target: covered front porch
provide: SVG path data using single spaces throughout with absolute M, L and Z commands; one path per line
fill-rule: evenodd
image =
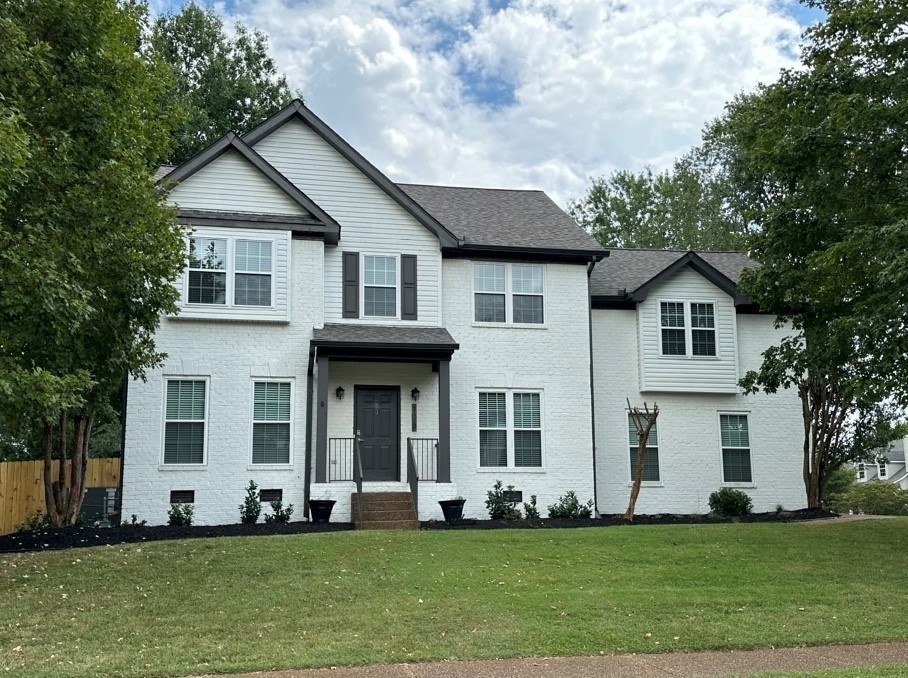
M 436 518 L 438 499 L 452 498 L 450 479 L 450 359 L 458 346 L 445 329 L 351 324 L 336 324 L 315 330 L 310 350 L 312 407 L 308 421 L 313 457 L 307 467 L 306 498 L 328 498 L 336 501 L 332 520 L 353 520 L 357 493 L 410 492 L 419 519 Z

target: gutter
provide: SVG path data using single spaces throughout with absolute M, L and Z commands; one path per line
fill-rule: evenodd
M 312 456 L 311 452 L 312 430 L 312 415 L 313 387 L 314 381 L 313 376 L 316 348 L 310 344 L 307 372 L 307 388 L 306 421 L 305 461 L 304 478 L 304 496 L 303 517 L 309 519 L 309 509 L 308 502 L 310 494 L 311 474 L 311 464 Z
M 592 437 L 592 465 L 594 497 L 594 517 L 601 517 L 598 508 L 597 469 L 596 425 L 595 394 L 594 350 L 592 312 L 592 301 L 593 297 L 590 282 L 593 271 L 597 262 L 608 257 L 611 253 L 607 250 L 602 257 L 593 259 L 587 266 L 588 286 L 588 315 L 590 382 L 591 433 Z

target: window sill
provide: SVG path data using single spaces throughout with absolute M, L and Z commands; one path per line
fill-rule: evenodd
M 665 487 L 665 483 L 662 481 L 644 481 L 641 483 L 641 487 L 647 487 L 658 488 Z M 628 482 L 626 487 L 633 487 L 633 482 Z
M 669 355 L 660 353 L 657 358 L 667 360 L 671 359 L 693 361 L 705 361 L 709 362 L 714 361 L 718 361 L 722 359 L 721 355 L 711 356 L 676 355 Z
M 482 322 L 472 321 L 472 327 L 497 328 L 507 328 L 533 330 L 547 330 L 548 326 L 544 323 L 540 324 L 528 323 L 512 323 Z
M 287 464 L 257 464 L 251 463 L 247 464 L 247 470 L 252 471 L 284 471 L 291 470 L 295 467 L 292 462 Z
M 477 473 L 533 473 L 535 474 L 546 473 L 546 469 L 543 467 L 477 467 Z
M 722 487 L 737 488 L 744 488 L 757 489 L 757 484 L 752 482 L 750 483 L 745 482 L 743 483 L 728 482 L 724 482 L 720 484 Z
M 207 471 L 207 463 L 201 464 L 163 464 L 159 464 L 159 471 Z

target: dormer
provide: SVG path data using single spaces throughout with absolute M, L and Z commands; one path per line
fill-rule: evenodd
M 743 310 L 752 310 L 752 303 L 737 290 L 737 282 L 742 271 L 756 263 L 739 253 L 708 253 L 644 250 L 612 250 L 611 256 L 603 263 L 591 282 L 594 308 L 622 309 L 635 311 L 639 368 L 639 387 L 641 392 L 737 393 L 740 375 L 737 313 Z

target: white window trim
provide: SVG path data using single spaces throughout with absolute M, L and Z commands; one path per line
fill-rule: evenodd
M 859 462 L 857 465 L 857 480 L 862 481 L 866 480 L 866 464 L 863 462 Z
M 545 264 L 526 263 L 520 262 L 482 261 L 473 261 L 470 269 L 472 295 L 471 314 L 472 325 L 479 327 L 502 327 L 528 329 L 547 329 L 549 316 L 547 306 L 547 268 Z M 526 294 L 525 296 L 541 296 L 543 301 L 543 323 L 514 323 L 513 318 L 513 275 L 512 270 L 514 265 L 523 266 L 536 266 L 542 270 L 542 278 L 543 292 L 539 294 Z M 476 294 L 503 294 L 505 298 L 505 322 L 484 322 L 476 320 Z M 485 292 L 476 289 L 475 269 L 476 265 L 497 265 L 505 267 L 505 290 L 501 293 Z M 524 296 L 524 292 L 518 295 Z
M 398 253 L 376 252 L 361 252 L 359 260 L 359 308 L 361 309 L 360 318 L 373 321 L 401 320 L 401 255 Z M 395 304 L 396 316 L 384 316 L 380 315 L 374 316 L 366 315 L 365 310 L 365 289 L 367 286 L 365 280 L 365 259 L 367 256 L 374 257 L 393 258 L 396 260 L 395 271 L 395 288 L 396 292 L 395 297 Z M 369 285 L 369 287 L 390 287 L 387 285 Z
M 757 488 L 755 468 L 754 467 L 754 441 L 751 411 L 742 411 L 722 410 L 717 412 L 717 416 L 716 420 L 719 458 L 719 478 L 721 486 L 727 487 L 748 488 Z M 730 446 L 726 449 L 748 449 L 749 453 L 751 476 L 752 480 L 749 482 L 726 482 L 724 476 L 724 462 L 723 447 L 721 435 L 721 418 L 723 415 L 746 416 L 748 424 L 748 433 L 750 446 L 747 448 Z
M 475 399 L 476 461 L 476 470 L 481 473 L 544 473 L 546 469 L 546 455 L 545 434 L 546 430 L 545 415 L 545 398 L 543 389 L 517 388 L 484 388 L 477 388 Z M 506 422 L 507 466 L 481 466 L 479 452 L 480 448 L 479 405 L 479 393 L 505 393 L 506 413 Z M 538 394 L 540 398 L 540 423 L 541 465 L 533 467 L 523 466 L 515 466 L 514 423 L 514 412 L 513 395 L 517 393 L 529 393 Z M 515 429 L 519 430 L 534 430 L 532 429 Z
M 715 361 L 721 358 L 721 353 L 719 329 L 719 305 L 716 299 L 694 299 L 660 298 L 655 305 L 657 334 L 658 338 L 658 359 L 674 359 Z M 683 305 L 684 315 L 685 355 L 665 355 L 663 352 L 661 314 L 661 307 L 662 303 L 679 303 Z M 691 304 L 709 304 L 713 306 L 714 328 L 711 329 L 715 335 L 716 355 L 712 356 L 693 355 L 692 331 L 693 332 L 691 312 Z M 682 329 L 680 328 L 664 328 L 668 329 Z M 709 328 L 696 328 L 700 330 Z
M 296 387 L 294 377 L 252 377 L 250 385 L 249 407 L 250 413 L 250 424 L 248 438 L 248 453 L 247 470 L 287 469 L 294 466 L 295 407 Z M 257 463 L 253 462 L 253 450 L 254 428 L 255 423 L 285 423 L 283 422 L 257 422 L 254 417 L 255 397 L 255 383 L 290 383 L 290 409 L 289 426 L 290 442 L 288 463 L 273 464 Z
M 884 479 L 888 478 L 886 463 L 881 462 L 877 464 L 877 469 L 878 473 L 877 477 L 880 479 Z
M 260 309 L 273 311 L 276 307 L 276 277 L 277 244 L 279 237 L 264 234 L 260 236 L 247 233 L 240 234 L 227 232 L 220 230 L 206 231 L 195 231 L 185 238 L 185 251 L 187 258 L 187 263 L 182 278 L 181 304 L 188 309 L 226 309 L 243 311 Z M 190 248 L 190 240 L 195 237 L 200 238 L 226 240 L 226 267 L 223 271 L 226 275 L 225 304 L 190 303 L 188 299 L 189 293 L 189 274 L 190 270 L 198 271 L 203 269 L 190 269 L 188 259 Z M 241 305 L 235 303 L 235 277 L 237 273 L 248 273 L 265 276 L 264 272 L 237 271 L 235 262 L 236 242 L 241 240 L 245 241 L 266 242 L 271 243 L 271 270 L 269 274 L 271 278 L 271 304 L 267 306 L 261 305 Z
M 630 411 L 626 408 L 624 409 L 625 417 L 626 443 L 627 457 L 627 468 L 628 486 L 632 486 L 634 478 L 631 472 L 631 468 L 630 455 L 631 447 L 629 423 Z M 650 445 L 648 440 L 648 447 L 654 447 L 658 450 L 659 470 L 659 481 L 651 481 L 641 480 L 641 486 L 654 487 L 664 487 L 663 461 L 661 444 Z M 634 449 L 636 454 L 637 448 Z M 658 427 L 658 419 L 657 421 L 657 429 Z
M 210 426 L 209 408 L 211 396 L 210 383 L 210 375 L 163 375 L 162 402 L 162 422 L 160 442 L 160 456 L 159 469 L 171 471 L 186 470 L 203 470 L 207 468 L 208 462 L 208 441 Z M 173 464 L 165 463 L 165 448 L 167 416 L 167 385 L 169 381 L 205 381 L 205 402 L 203 448 L 203 462 L 198 464 Z M 182 420 L 172 420 L 177 422 Z

